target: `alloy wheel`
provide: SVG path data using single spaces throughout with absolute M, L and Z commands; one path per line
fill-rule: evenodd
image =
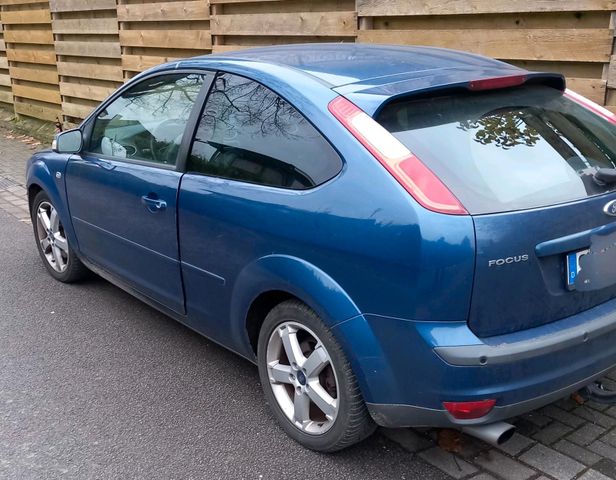
M 68 244 L 63 227 L 60 221 L 56 210 L 51 203 L 44 201 L 39 204 L 36 215 L 37 229 L 37 236 L 40 248 L 50 266 L 57 272 L 62 273 L 67 269 L 69 255 Z
M 296 322 L 284 322 L 276 327 L 270 336 L 267 347 L 267 372 L 274 396 L 279 406 L 286 416 L 298 429 L 308 434 L 319 435 L 328 431 L 334 423 L 339 410 L 338 383 L 330 355 L 318 337 L 308 328 Z

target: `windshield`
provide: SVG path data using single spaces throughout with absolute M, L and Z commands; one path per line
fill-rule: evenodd
M 458 198 L 471 214 L 494 213 L 545 206 L 576 200 L 611 191 L 616 184 L 600 185 L 592 177 L 598 168 L 616 168 L 616 126 L 589 111 L 563 95 L 560 91 L 545 86 L 530 86 L 520 88 L 487 92 L 466 93 L 425 99 L 396 101 L 385 106 L 376 119 L 435 173 Z

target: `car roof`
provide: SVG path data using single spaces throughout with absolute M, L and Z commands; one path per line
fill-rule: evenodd
M 271 73 L 273 66 L 302 74 L 348 98 L 369 114 L 374 114 L 387 101 L 399 96 L 439 89 L 445 86 L 464 84 L 474 80 L 530 73 L 525 70 L 498 60 L 466 52 L 435 47 L 363 44 L 351 43 L 312 43 L 270 46 L 202 56 L 164 65 L 157 68 L 199 67 L 220 69 L 240 63 L 255 75 L 255 80 L 260 80 L 259 74 Z M 551 75 L 559 79 L 564 86 L 561 75 Z M 280 82 L 286 80 L 279 75 Z
M 218 54 L 197 57 L 205 62 L 216 59 L 244 60 L 282 65 L 298 69 L 327 83 L 332 87 L 340 87 L 345 85 L 361 83 L 377 78 L 390 77 L 421 72 L 424 75 L 459 68 L 500 68 L 504 70 L 511 70 L 512 66 L 497 60 L 465 52 L 441 48 L 418 46 L 380 45 L 344 43 L 314 43 L 310 44 L 281 45 L 253 48 Z

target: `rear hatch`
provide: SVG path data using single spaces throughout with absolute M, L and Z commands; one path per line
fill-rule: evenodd
M 381 109 L 375 118 L 431 169 L 455 195 L 473 217 L 476 234 L 476 268 L 468 325 L 479 336 L 492 336 L 541 325 L 575 314 L 616 297 L 616 202 L 615 183 L 605 183 L 606 177 L 596 174 L 598 168 L 616 168 L 616 126 L 607 119 L 592 112 L 555 88 L 536 85 L 477 92 L 458 91 L 431 97 L 394 100 Z

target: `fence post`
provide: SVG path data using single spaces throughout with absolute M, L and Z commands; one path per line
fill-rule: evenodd
M 4 27 L 0 21 L 0 102 L 11 106 L 13 110 L 13 97 L 11 81 L 9 70 L 9 66 L 6 51 L 6 44 L 4 38 Z
M 606 81 L 606 90 L 604 103 L 608 109 L 616 112 L 616 43 L 613 42 L 613 44 L 609 63 L 604 66 L 602 78 Z M 616 33 L 616 11 L 612 11 L 611 14 L 609 27 L 613 38 Z

